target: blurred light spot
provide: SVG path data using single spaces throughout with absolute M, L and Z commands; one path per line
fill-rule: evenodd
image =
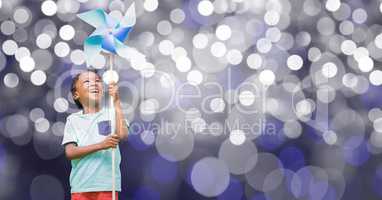
M 311 114 L 313 111 L 313 106 L 310 101 L 306 100 L 303 100 L 299 101 L 296 105 L 296 111 L 298 116 L 302 116 Z
M 237 145 L 242 145 L 246 140 L 246 136 L 244 131 L 240 130 L 232 130 L 230 133 L 229 139 L 232 144 Z
M 155 74 L 156 70 L 154 65 L 151 63 L 146 62 L 143 66 L 141 70 L 140 69 L 141 76 L 147 78 L 151 77 Z
M 374 67 L 374 62 L 371 58 L 367 56 L 364 56 L 358 59 L 358 65 L 359 69 L 363 72 L 370 72 Z
M 35 123 L 35 130 L 41 133 L 44 133 L 48 131 L 50 127 L 50 125 L 49 121 L 45 118 L 40 118 L 36 120 Z
M 321 35 L 327 36 L 332 35 L 335 31 L 335 24 L 333 20 L 331 18 L 327 17 L 321 17 L 317 23 L 317 27 L 316 27 L 318 31 Z
M 374 42 L 377 48 L 382 49 L 382 33 L 381 33 L 379 34 L 375 37 L 375 38 Z
M 57 6 L 55 2 L 51 0 L 47 0 L 43 2 L 41 6 L 41 10 L 44 14 L 48 16 L 52 16 L 56 14 L 57 10 Z
M 259 77 L 260 82 L 265 85 L 272 85 L 275 81 L 275 77 L 276 79 L 274 72 L 270 70 L 264 70 L 260 72 Z
M 172 10 L 170 14 L 170 20 L 174 23 L 178 24 L 182 23 L 185 19 L 186 15 L 185 17 L 185 14 L 182 9 L 177 8 L 177 9 Z
M 374 120 L 373 124 L 374 130 L 380 133 L 382 133 L 382 118 L 377 118 L 379 119 Z
M 10 35 L 14 34 L 15 30 L 16 30 L 16 26 L 15 26 L 14 22 L 6 20 L 5 22 L 4 20 L 1 24 L 0 28 L 1 32 L 5 35 Z
M 244 90 L 246 91 L 242 91 L 239 95 L 239 101 L 242 105 L 247 106 L 249 106 L 253 104 L 255 100 L 255 96 L 252 91 Z
M 296 70 L 294 71 L 301 69 L 303 65 L 303 61 L 301 57 L 298 55 L 293 55 L 289 56 L 287 60 L 287 64 L 288 68 L 292 69 L 290 70 Z
M 316 93 L 317 93 L 317 97 L 321 102 L 325 103 L 329 103 L 333 101 L 335 99 L 336 93 L 335 89 L 328 85 L 322 85 L 324 86 L 320 86 Z
M 271 26 L 277 25 L 280 19 L 280 15 L 277 11 L 273 10 L 272 10 L 265 12 L 264 19 L 265 23 Z
M 70 51 L 70 48 L 68 44 L 64 42 L 59 42 L 55 45 L 54 50 L 55 54 L 59 57 L 64 57 L 68 55 Z
M 225 41 L 229 39 L 230 39 L 230 38 L 232 34 L 231 28 L 227 25 L 223 24 L 224 25 L 220 25 L 216 28 L 216 32 L 215 33 L 217 38 L 223 41 Z
M 200 71 L 196 70 L 194 70 L 190 71 L 187 75 L 187 81 L 192 85 L 199 85 L 203 80 L 203 75 Z
M 33 58 L 28 56 L 21 58 L 20 63 L 20 67 L 22 71 L 26 72 L 30 72 L 34 70 L 35 66 L 35 62 Z
M 382 85 L 382 71 L 380 70 L 374 70 L 376 71 L 371 72 L 369 76 L 370 83 L 376 86 L 378 86 Z
M 149 12 L 151 12 L 155 11 L 158 7 L 159 3 L 158 4 L 158 0 L 145 0 L 143 4 L 144 9 Z
M 203 16 L 210 16 L 214 11 L 214 5 L 208 0 L 203 0 L 201 1 L 200 1 L 197 8 L 199 13 Z
M 333 12 L 339 9 L 341 4 L 340 0 L 327 0 L 325 6 L 327 10 Z
M 243 141 L 239 141 L 240 143 L 233 143 L 231 139 L 226 140 L 221 144 L 218 155 L 219 155 L 219 159 L 223 160 L 227 165 L 231 173 L 237 175 L 245 174 L 246 173 L 253 169 L 256 164 L 257 160 L 257 154 L 258 152 L 256 147 L 253 142 L 249 140 Z M 243 132 L 238 134 L 244 134 Z M 239 130 L 233 130 L 236 131 L 241 131 Z
M 329 145 L 333 145 L 337 143 L 337 140 L 338 138 L 336 133 L 332 131 L 325 131 L 323 134 L 323 138 L 325 142 Z
M 158 46 L 160 53 L 164 55 L 171 55 L 174 49 L 174 45 L 172 41 L 168 40 L 164 40 L 160 42 Z
M 211 49 L 210 50 L 212 55 L 219 58 L 224 56 L 225 55 L 227 50 L 225 44 L 221 42 L 215 42 L 211 45 Z
M 27 133 L 29 126 L 28 119 L 24 115 L 18 114 L 14 114 L 16 115 L 8 116 L 10 117 L 6 118 L 5 127 L 8 133 L 8 135 L 10 138 L 17 137 L 21 136 Z
M 351 40 L 346 40 L 341 43 L 341 51 L 346 55 L 352 55 L 353 53 L 357 48 L 356 43 Z
M 192 66 L 192 62 L 191 61 L 188 57 L 184 56 L 179 58 L 176 60 L 176 68 L 181 72 L 186 72 L 190 70 Z
M 30 16 L 30 11 L 25 8 L 19 8 L 14 11 L 13 17 L 16 23 L 20 24 L 24 24 L 25 23 L 29 20 Z
M 70 55 L 70 58 L 73 63 L 77 65 L 82 65 L 85 61 L 85 55 L 83 51 L 78 49 L 74 50 L 73 50 Z
M 196 34 L 193 38 L 193 46 L 198 49 L 202 49 L 206 48 L 206 47 L 208 44 L 208 38 L 205 34 L 201 33 Z
M 45 115 L 44 111 L 40 108 L 35 108 L 31 110 L 29 114 L 30 121 L 31 119 L 34 122 L 38 120 L 36 119 L 43 118 L 45 117 Z
M 52 38 L 47 34 L 45 33 L 43 33 L 39 35 L 36 40 L 36 44 L 39 48 L 44 49 L 45 49 L 49 48 L 52 42 Z
M 213 197 L 219 195 L 225 191 L 229 184 L 230 177 L 228 168 L 224 162 L 216 158 L 210 157 L 206 157 L 196 162 L 192 169 L 191 174 L 191 183 L 195 190 L 202 195 L 206 197 Z
M 159 34 L 164 35 L 169 35 L 172 31 L 172 26 L 170 22 L 166 20 L 162 20 L 164 21 L 160 21 L 157 25 L 157 30 Z
M 301 124 L 297 121 L 288 121 L 284 123 L 283 129 L 283 133 L 289 138 L 294 139 L 300 137 L 300 136 L 302 133 L 302 128 Z
M 103 73 L 102 77 L 103 81 L 107 84 L 110 84 L 112 82 L 117 83 L 119 79 L 119 77 L 118 73 L 114 70 L 107 70 L 107 71 Z
M 249 68 L 254 69 L 258 69 L 262 66 L 262 62 L 263 62 L 262 58 L 259 54 L 253 53 L 254 54 L 250 54 L 247 58 L 247 66 L 248 64 Z
M 272 44 L 270 40 L 266 38 L 263 38 L 259 39 L 256 43 L 256 47 L 260 53 L 267 53 L 271 50 L 272 46 Z
M 18 46 L 16 42 L 12 40 L 7 40 L 5 41 L 4 41 L 2 45 L 2 49 L 4 53 L 4 54 L 9 55 L 14 55 L 16 52 L 18 48 Z
M 355 23 L 361 24 L 365 22 L 366 22 L 368 16 L 366 11 L 365 10 L 361 8 L 358 8 L 354 10 L 352 14 L 352 18 Z
M 336 76 L 337 74 L 337 70 L 338 72 L 337 66 L 332 62 L 329 62 L 325 63 L 322 67 L 322 68 L 321 72 L 324 77 L 328 78 L 332 78 Z
M 69 105 L 68 101 L 64 98 L 60 98 L 62 97 L 58 98 L 54 101 L 54 102 L 53 106 L 56 111 L 60 113 L 66 112 L 68 110 L 69 106 Z
M 267 39 L 268 39 L 272 42 L 278 42 L 281 38 L 281 33 L 279 29 L 279 28 L 276 27 L 272 27 L 268 29 L 267 30 L 265 34 Z
M 347 20 L 346 20 L 342 22 L 341 21 L 339 28 L 340 32 L 344 35 L 348 35 L 352 34 L 354 30 L 354 26 L 352 22 Z
M 105 56 L 104 56 L 100 54 L 96 55 L 93 59 L 93 60 L 89 61 L 91 62 L 90 65 L 97 69 L 101 69 L 105 67 L 106 63 L 106 61 Z
M 237 65 L 241 63 L 243 58 L 242 54 L 239 50 L 235 49 L 231 49 L 233 50 L 229 50 L 226 55 L 228 62 L 233 65 Z
M 21 47 L 17 49 L 15 53 L 15 56 L 16 60 L 20 62 L 22 58 L 26 57 L 30 57 L 31 55 L 30 50 L 27 48 L 25 47 Z
M 54 123 L 53 122 L 52 128 L 51 126 L 52 132 L 55 136 L 59 136 L 59 137 L 63 136 L 65 124 L 64 122 L 59 121 Z
M 39 86 L 43 85 L 46 81 L 47 77 L 45 72 L 40 70 L 38 70 L 34 71 L 31 75 L 31 81 L 34 85 Z
M 308 59 L 313 62 L 315 62 L 319 60 L 320 59 L 322 54 L 321 53 L 320 49 L 316 48 L 317 47 L 313 47 L 309 49 L 308 54 Z
M 224 111 L 225 107 L 225 103 L 223 99 L 221 98 L 215 98 L 213 99 L 212 99 L 210 103 L 210 107 L 213 112 L 219 113 Z
M 73 39 L 75 34 L 75 29 L 70 25 L 66 25 L 62 26 L 59 30 L 59 35 L 63 40 L 67 41 Z

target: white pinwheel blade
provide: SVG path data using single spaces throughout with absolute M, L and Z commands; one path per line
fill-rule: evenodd
M 111 28 L 116 26 L 117 22 L 101 9 L 97 9 L 89 11 L 77 15 L 80 19 L 87 23 L 96 28 L 102 27 L 106 27 Z
M 136 24 L 136 20 L 135 5 L 135 1 L 128 9 L 125 14 L 125 15 L 122 19 L 120 23 L 120 26 L 125 27 L 131 27 L 135 25 Z

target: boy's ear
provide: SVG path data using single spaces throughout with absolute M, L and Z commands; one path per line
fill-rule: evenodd
M 73 97 L 76 101 L 79 97 L 79 94 L 76 90 L 73 95 Z

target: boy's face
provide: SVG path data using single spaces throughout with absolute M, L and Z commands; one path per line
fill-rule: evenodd
M 91 106 L 98 105 L 100 102 L 102 98 L 103 94 L 103 87 L 101 78 L 96 73 L 92 72 L 85 72 L 80 74 L 78 81 L 76 83 L 76 90 L 74 94 L 74 98 L 79 100 L 80 101 L 82 105 L 87 105 Z

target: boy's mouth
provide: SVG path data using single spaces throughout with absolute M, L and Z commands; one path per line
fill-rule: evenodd
M 99 94 L 99 90 L 97 89 L 93 89 L 95 90 L 90 90 L 90 93 Z

